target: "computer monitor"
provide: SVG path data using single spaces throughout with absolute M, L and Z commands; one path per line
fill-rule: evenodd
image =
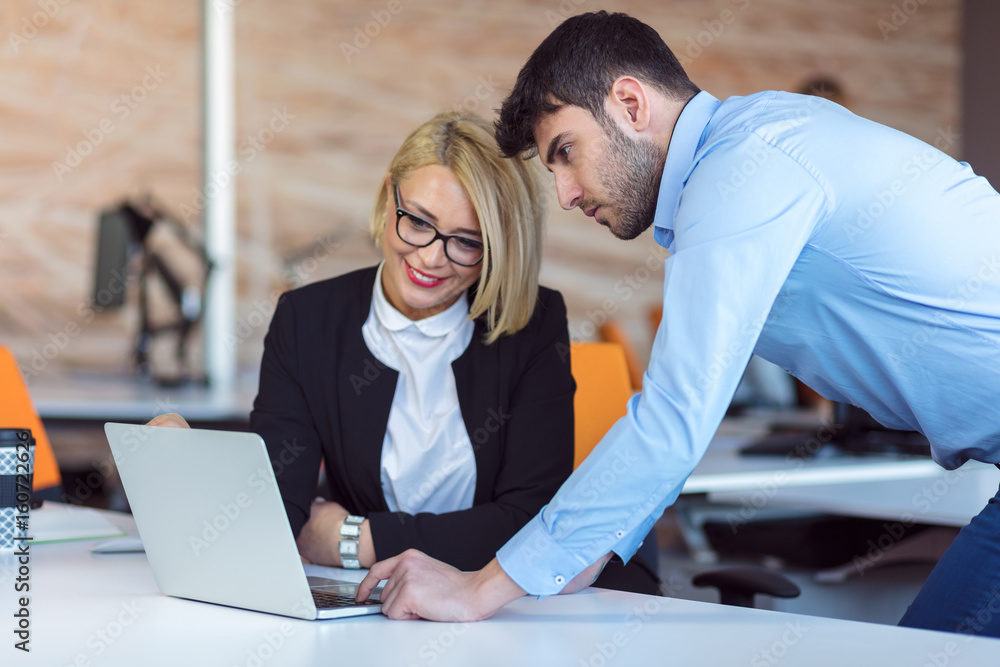
M 92 302 L 93 308 L 101 310 L 119 308 L 125 304 L 127 277 L 127 264 L 130 252 L 131 232 L 126 212 L 121 206 L 101 212 L 99 219 L 96 254 L 93 277 Z
M 882 425 L 863 409 L 849 404 L 834 402 L 832 426 L 823 428 L 832 434 L 828 439 L 819 440 L 816 428 L 806 428 L 798 424 L 785 425 L 777 423 L 768 435 L 759 438 L 740 449 L 740 454 L 755 455 L 773 455 L 787 457 L 810 458 L 819 454 L 839 453 L 860 455 L 883 454 L 930 456 L 930 447 L 928 439 L 918 432 L 891 429 Z
M 882 425 L 863 409 L 846 403 L 834 403 L 833 423 L 838 425 L 837 434 L 831 444 L 848 453 L 885 453 L 930 456 L 929 442 L 925 436 L 915 431 L 890 429 Z

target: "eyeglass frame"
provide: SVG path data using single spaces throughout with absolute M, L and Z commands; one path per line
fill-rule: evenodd
M 459 234 L 443 234 L 434 224 L 422 217 L 404 208 L 400 204 L 399 187 L 397 183 L 394 187 L 394 195 L 396 207 L 396 230 L 398 238 L 411 247 L 420 248 L 428 247 L 439 239 L 443 240 L 443 249 L 447 259 L 457 265 L 469 268 L 479 265 L 485 256 L 485 243 L 483 243 L 483 255 L 474 264 L 467 264 L 454 260 L 448 253 L 448 239 L 457 238 L 476 241 L 470 237 Z M 400 220 L 404 215 L 415 219 L 429 226 L 435 233 L 434 237 L 424 245 L 418 245 L 404 239 L 399 229 Z

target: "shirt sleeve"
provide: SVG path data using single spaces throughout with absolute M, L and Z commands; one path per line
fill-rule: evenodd
M 791 157 L 752 133 L 739 133 L 718 142 L 695 163 L 684 184 L 674 221 L 675 253 L 665 261 L 663 318 L 656 336 L 641 393 L 630 400 L 626 415 L 618 421 L 543 510 L 497 553 L 501 568 L 530 594 L 556 594 L 581 571 L 611 550 L 628 561 L 663 510 L 676 499 L 689 475 L 703 455 L 724 414 L 779 291 L 816 224 L 828 214 L 828 204 L 824 189 L 812 173 Z

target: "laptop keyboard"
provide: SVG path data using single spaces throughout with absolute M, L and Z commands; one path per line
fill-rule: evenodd
M 310 589 L 317 609 L 327 609 L 376 605 L 380 604 L 379 600 L 375 599 L 369 599 L 363 602 L 357 602 L 353 595 L 338 593 L 315 589 Z

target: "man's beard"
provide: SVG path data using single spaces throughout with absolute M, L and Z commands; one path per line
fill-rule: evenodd
M 605 124 L 605 132 L 609 142 L 608 153 L 601 166 L 600 180 L 610 207 L 617 212 L 617 218 L 613 225 L 606 220 L 599 220 L 617 237 L 624 240 L 634 239 L 647 229 L 653 221 L 666 154 L 651 141 L 647 140 L 634 141 L 629 139 L 615 123 L 609 118 Z M 587 208 L 593 207 L 591 203 L 586 203 Z

